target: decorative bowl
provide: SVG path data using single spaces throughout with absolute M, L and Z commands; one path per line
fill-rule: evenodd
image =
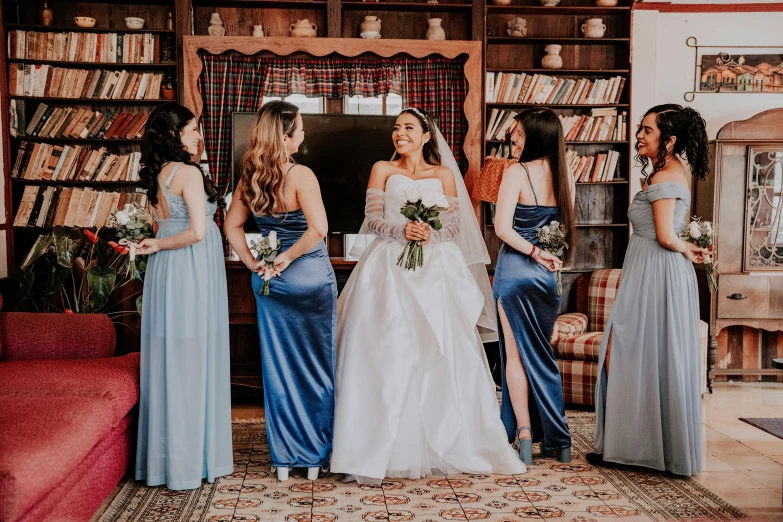
M 83 28 L 90 28 L 95 27 L 96 19 L 91 17 L 80 16 L 74 18 L 76 25 Z
M 145 21 L 143 18 L 135 17 L 127 17 L 123 20 L 125 20 L 126 28 L 134 30 L 139 30 L 143 28 Z

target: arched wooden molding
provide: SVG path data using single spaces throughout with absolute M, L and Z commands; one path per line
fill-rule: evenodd
M 236 52 L 246 55 L 252 55 L 263 52 L 283 56 L 307 54 L 311 56 L 320 57 L 336 54 L 345 57 L 356 57 L 367 53 L 386 58 L 401 56 L 420 58 L 435 56 L 453 59 L 463 55 L 467 57 L 464 70 L 469 89 L 462 109 L 469 125 L 463 148 L 469 166 L 464 178 L 469 189 L 480 172 L 482 159 L 482 140 L 481 136 L 482 116 L 482 69 L 481 62 L 482 42 L 475 41 L 383 40 L 333 38 L 243 37 L 183 36 L 183 72 L 182 101 L 198 118 L 204 106 L 197 82 L 202 71 L 202 62 L 198 53 L 202 50 L 212 54 Z

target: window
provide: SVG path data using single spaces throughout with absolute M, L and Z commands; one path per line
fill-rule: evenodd
M 300 94 L 296 94 L 285 97 L 284 100 L 297 106 L 302 114 L 319 114 L 324 113 L 324 100 L 320 97 L 316 97 L 310 98 Z M 270 101 L 283 99 L 282 97 L 264 96 L 262 100 L 262 104 Z
M 344 114 L 369 115 L 398 115 L 402 109 L 402 99 L 400 95 L 391 93 L 385 96 L 371 97 L 353 96 L 344 98 Z

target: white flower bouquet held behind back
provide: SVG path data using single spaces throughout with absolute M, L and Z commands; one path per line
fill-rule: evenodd
M 144 239 L 152 237 L 154 235 L 151 221 L 151 217 L 147 210 L 132 204 L 126 204 L 122 210 L 113 210 L 107 222 L 107 227 L 115 228 L 119 245 L 129 248 L 129 265 L 131 272 L 131 277 L 135 278 L 138 271 L 136 265 L 136 243 Z
M 274 260 L 279 253 L 281 244 L 275 231 L 270 231 L 267 237 L 262 236 L 256 241 L 251 241 L 250 248 L 256 259 L 265 263 L 265 269 L 262 278 L 264 280 L 262 293 L 265 297 L 269 295 L 270 280 L 273 276 Z
M 697 245 L 702 248 L 708 248 L 713 247 L 715 232 L 710 221 L 702 221 L 698 218 L 694 217 L 683 232 L 681 236 L 684 240 Z M 718 290 L 716 276 L 716 264 L 713 264 L 709 257 L 705 257 L 705 270 L 709 289 L 712 294 Z
M 566 227 L 554 219 L 549 225 L 536 229 L 539 241 L 544 246 L 546 251 L 561 259 L 569 245 L 566 239 Z M 561 269 L 555 271 L 556 276 L 557 290 L 557 295 L 562 295 L 562 278 Z
M 441 230 L 440 212 L 448 210 L 449 203 L 444 194 L 424 185 L 418 184 L 403 192 L 402 207 L 400 211 L 408 220 L 423 223 L 427 223 L 436 231 Z M 424 259 L 423 248 L 418 241 L 412 240 L 407 242 L 397 261 L 398 266 L 403 266 L 410 271 L 423 266 Z

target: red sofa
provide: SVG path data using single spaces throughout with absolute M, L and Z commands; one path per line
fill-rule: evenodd
M 102 315 L 20 313 L 0 313 L 0 522 L 76 521 L 89 520 L 125 474 L 131 460 L 132 434 L 132 413 L 139 397 L 139 353 L 114 358 L 115 332 L 109 317 Z

